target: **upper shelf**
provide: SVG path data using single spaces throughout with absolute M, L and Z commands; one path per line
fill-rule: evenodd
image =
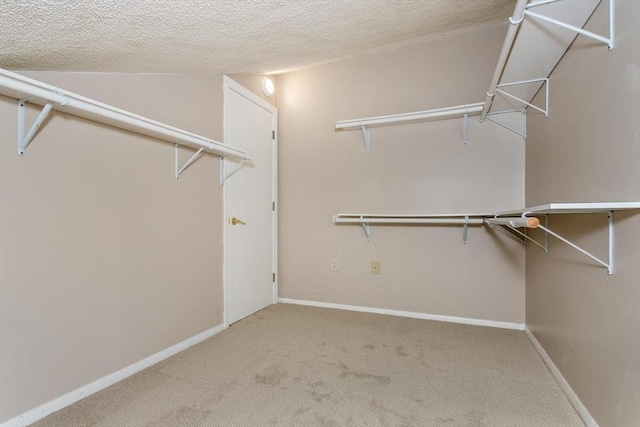
M 111 106 L 94 100 L 0 68 L 0 95 L 4 95 L 26 102 L 44 106 L 44 109 L 26 136 L 26 141 L 19 141 L 19 149 L 24 150 L 37 131 L 51 109 L 94 121 L 175 144 L 188 146 L 206 152 L 220 156 L 234 156 L 244 160 L 251 160 L 252 156 L 246 152 L 211 139 Z
M 496 115 L 507 113 L 525 112 L 530 107 L 547 115 L 549 114 L 549 76 L 579 33 L 613 49 L 614 41 L 614 22 L 613 18 L 614 0 L 608 0 L 609 14 L 609 33 L 607 37 L 593 33 L 582 28 L 602 0 L 517 0 L 498 61 L 491 81 L 484 102 L 417 112 L 348 120 L 336 121 L 335 129 L 362 129 L 366 150 L 370 152 L 370 126 L 376 126 L 414 122 L 418 120 L 464 118 L 463 127 L 463 143 L 467 143 L 466 134 L 466 121 L 469 116 L 480 114 L 480 123 L 489 120 L 521 136 L 526 140 L 526 121 L 521 130 L 516 129 L 498 120 Z M 543 86 L 545 86 L 544 107 L 532 104 L 533 99 Z
M 552 203 L 533 207 L 510 211 L 506 211 L 494 213 L 495 216 L 526 215 L 527 214 L 569 214 L 592 213 L 604 213 L 612 211 L 636 209 L 640 209 L 640 202 L 595 202 L 593 203 Z
M 511 110 L 528 106 L 562 57 L 579 33 L 595 36 L 582 28 L 602 0 L 534 0 L 525 5 L 518 4 L 510 21 L 510 31 L 514 33 L 511 39 L 507 36 L 503 48 L 504 60 L 498 62 L 494 76 L 495 85 L 489 88 L 485 112 Z M 610 16 L 613 16 L 613 0 L 609 0 Z M 613 37 L 610 33 L 609 48 L 612 49 Z M 503 95 L 494 97 L 496 90 Z

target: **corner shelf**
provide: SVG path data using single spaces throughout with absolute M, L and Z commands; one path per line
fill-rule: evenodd
M 614 274 L 614 255 L 613 212 L 623 210 L 635 210 L 640 209 L 640 202 L 596 202 L 594 203 L 554 203 L 516 210 L 499 212 L 495 213 L 492 218 L 485 219 L 485 223 L 489 225 L 499 225 L 508 228 L 520 236 L 526 241 L 530 241 L 541 247 L 548 254 L 548 234 L 552 235 L 590 258 L 605 267 L 609 276 Z M 556 214 L 598 214 L 606 213 L 608 220 L 608 261 L 604 261 L 557 233 L 549 229 L 547 225 L 546 216 Z M 519 228 L 541 228 L 545 233 L 545 241 L 543 245 L 517 229 Z M 505 221 L 504 217 L 519 215 L 521 220 L 541 215 L 545 215 L 545 226 L 535 222 L 530 226 L 523 222 Z
M 529 107 L 549 116 L 549 81 L 548 77 L 579 33 L 608 46 L 611 51 L 614 46 L 614 0 L 609 0 L 609 33 L 607 37 L 593 33 L 582 28 L 602 0 L 583 0 L 579 1 L 557 0 L 517 0 L 496 66 L 484 102 L 414 112 L 366 118 L 336 121 L 335 129 L 361 129 L 367 154 L 370 152 L 371 126 L 391 125 L 432 119 L 439 120 L 463 117 L 463 144 L 467 143 L 467 120 L 469 116 L 480 115 L 479 122 L 490 121 L 526 139 L 526 112 Z M 515 129 L 496 119 L 499 114 L 522 113 L 524 118 L 522 130 Z M 537 106 L 532 103 L 534 97 L 543 86 L 545 91 L 544 107 Z

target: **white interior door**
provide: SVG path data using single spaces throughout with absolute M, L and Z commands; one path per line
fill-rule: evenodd
M 277 109 L 225 76 L 224 81 L 224 115 L 225 143 L 248 152 L 254 156 L 254 161 L 246 163 L 224 182 L 225 212 L 225 324 L 229 325 L 267 306 L 276 302 L 275 268 L 276 264 L 275 246 L 275 181 L 276 151 L 275 132 L 277 120 Z M 223 174 L 229 174 L 237 167 L 239 159 L 228 158 L 223 161 Z

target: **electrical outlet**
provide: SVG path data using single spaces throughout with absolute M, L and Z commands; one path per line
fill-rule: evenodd
M 379 275 L 380 273 L 380 261 L 371 261 L 371 274 Z
M 338 271 L 338 261 L 337 259 L 333 259 L 332 261 L 331 259 L 331 271 Z

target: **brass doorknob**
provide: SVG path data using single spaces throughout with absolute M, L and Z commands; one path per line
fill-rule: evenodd
M 240 224 L 238 225 L 243 225 L 247 224 L 243 221 L 234 216 L 234 217 L 229 218 L 229 224 L 234 225 L 234 226 Z

